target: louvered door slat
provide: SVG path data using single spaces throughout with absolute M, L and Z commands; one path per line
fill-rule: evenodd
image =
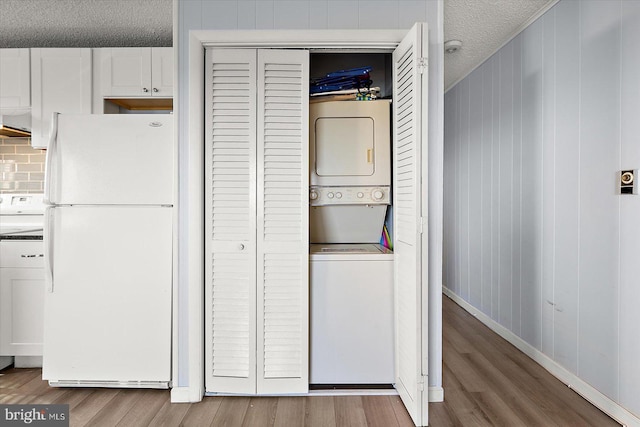
M 306 392 L 308 388 L 308 188 L 308 52 L 264 50 L 258 52 L 258 159 L 262 159 L 258 166 L 258 249 L 257 253 L 258 295 L 258 393 Z
M 206 310 L 206 389 L 212 392 L 255 393 L 256 387 L 255 366 L 256 362 L 255 263 L 255 200 L 256 184 L 255 161 L 256 117 L 255 113 L 256 59 L 255 51 L 219 50 L 207 50 L 207 75 L 210 80 L 207 86 L 206 113 L 207 138 L 205 148 L 207 181 L 206 190 L 206 228 L 208 261 L 206 275 L 206 299 L 208 306 Z
M 426 229 L 421 233 L 422 211 L 423 207 L 421 187 L 424 183 L 422 149 L 427 143 L 425 122 L 427 101 L 426 70 L 421 74 L 419 68 L 419 60 L 426 55 L 426 30 L 419 24 L 415 25 L 393 54 L 394 77 L 394 108 L 393 112 L 394 130 L 393 147 L 394 223 L 395 227 L 394 250 L 394 281 L 396 301 L 396 387 L 402 400 L 416 425 L 426 425 L 428 421 L 427 397 L 425 379 L 427 368 L 423 362 L 427 336 L 426 317 L 427 302 L 426 263 L 421 261 L 427 257 Z

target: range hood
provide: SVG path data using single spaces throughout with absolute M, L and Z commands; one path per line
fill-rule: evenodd
M 30 112 L 21 112 L 21 114 L 4 114 L 4 112 L 0 111 L 0 138 L 11 138 L 15 137 L 19 138 L 31 136 L 31 116 Z

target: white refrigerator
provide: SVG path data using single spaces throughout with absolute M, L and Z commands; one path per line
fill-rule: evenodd
M 54 114 L 47 156 L 45 187 L 45 261 L 47 277 L 43 357 L 43 378 L 54 386 L 164 388 L 169 387 L 171 367 L 171 311 L 174 173 L 173 115 L 76 115 Z

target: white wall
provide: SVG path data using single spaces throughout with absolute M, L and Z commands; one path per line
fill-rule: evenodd
M 640 1 L 601 0 L 561 1 L 543 16 L 452 89 L 445 95 L 445 286 L 491 318 L 631 412 L 640 415 L 640 240 L 640 196 L 617 195 L 617 172 L 640 167 Z
M 178 47 L 178 101 L 177 105 L 179 128 L 180 171 L 188 171 L 192 163 L 203 160 L 189 158 L 187 131 L 189 40 L 189 30 L 261 29 L 408 29 L 416 22 L 427 22 L 429 26 L 430 88 L 429 122 L 430 130 L 429 134 L 430 174 L 429 178 L 430 208 L 429 222 L 430 238 L 430 276 L 429 385 L 436 388 L 442 387 L 441 312 L 442 220 L 442 180 L 443 78 L 443 59 L 442 0 L 377 0 L 368 2 L 355 0 L 345 1 L 321 0 L 178 0 L 178 38 L 174 45 Z M 188 284 L 190 279 L 188 271 L 189 257 L 189 246 L 194 243 L 187 240 L 188 194 L 189 183 L 187 174 L 180 174 L 180 225 L 178 315 L 178 386 L 189 386 L 188 317 Z

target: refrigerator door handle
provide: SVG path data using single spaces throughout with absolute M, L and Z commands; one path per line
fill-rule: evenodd
M 54 289 L 53 278 L 53 250 L 54 246 L 53 241 L 54 236 L 53 231 L 54 207 L 50 206 L 45 208 L 44 235 L 44 247 L 45 277 L 48 292 L 52 293 Z
M 49 142 L 46 156 L 45 171 L 44 194 L 44 202 L 48 204 L 52 204 L 52 189 L 53 183 L 52 181 L 54 164 L 57 153 L 57 146 L 58 112 L 53 112 L 52 115 L 51 126 L 49 136 Z

